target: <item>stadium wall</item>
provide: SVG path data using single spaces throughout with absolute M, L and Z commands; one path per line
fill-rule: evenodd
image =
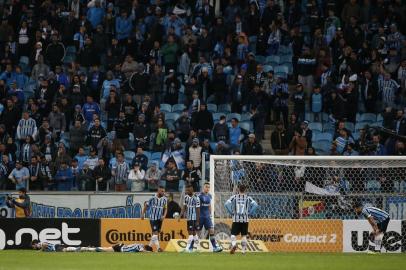
M 73 218 L 69 219 L 59 218 L 52 218 L 48 219 L 42 218 L 15 219 L 1 218 L 0 223 L 0 249 L 29 249 L 32 239 L 34 239 L 72 246 L 109 246 L 119 243 L 148 243 L 151 236 L 149 221 L 137 219 L 87 219 Z M 270 220 L 251 220 L 252 223 L 259 222 L 264 229 L 260 231 L 251 231 L 250 239 L 255 240 L 262 240 L 270 252 L 365 252 L 374 248 L 374 244 L 369 239 L 371 228 L 366 220 Z M 389 224 L 387 232 L 383 240 L 383 246 L 385 251 L 393 253 L 406 252 L 406 221 L 392 220 Z M 163 225 L 163 231 L 159 236 L 163 249 L 172 239 L 186 239 L 186 221 L 167 219 Z M 224 220 L 219 224 L 223 224 L 222 232 L 226 234 L 232 221 Z

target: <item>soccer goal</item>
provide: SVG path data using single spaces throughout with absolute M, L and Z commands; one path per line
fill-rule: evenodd
M 227 238 L 230 234 L 231 219 L 224 206 L 225 201 L 233 194 L 240 183 L 244 183 L 247 187 L 247 193 L 255 199 L 260 207 L 250 220 L 249 231 L 249 237 L 253 240 L 263 240 L 270 251 L 312 251 L 317 252 L 330 251 L 338 251 L 342 248 L 343 220 L 350 219 L 357 219 L 352 209 L 352 201 L 359 200 L 366 204 L 370 204 L 390 212 L 392 219 L 402 219 L 405 213 L 401 213 L 391 202 L 396 199 L 400 199 L 406 202 L 406 157 L 353 157 L 333 156 L 325 157 L 313 156 L 309 157 L 289 156 L 221 156 L 211 155 L 210 160 L 210 172 L 211 192 L 213 196 L 212 214 L 215 226 L 216 236 L 221 239 Z

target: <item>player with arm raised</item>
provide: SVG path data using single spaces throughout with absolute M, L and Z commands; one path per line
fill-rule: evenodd
M 184 252 L 193 252 L 193 249 L 195 242 L 198 246 L 199 240 L 198 236 L 200 217 L 200 200 L 198 196 L 194 193 L 193 186 L 189 184 L 187 185 L 185 190 L 186 194 L 185 195 L 183 207 L 180 216 L 181 217 L 185 216 L 187 220 L 187 228 L 189 236 L 187 242 L 187 246 Z
M 238 187 L 238 193 L 230 197 L 225 204 L 225 207 L 232 216 L 233 221 L 231 231 L 231 245 L 230 254 L 234 254 L 237 248 L 236 241 L 236 236 L 241 235 L 241 242 L 242 252 L 245 253 L 247 245 L 247 238 L 248 230 L 249 216 L 253 214 L 258 207 L 258 203 L 245 193 L 247 187 L 241 183 Z
M 358 215 L 362 214 L 368 221 L 373 228 L 373 232 L 375 247 L 375 252 L 380 252 L 382 247 L 382 240 L 389 224 L 390 218 L 388 213 L 378 208 L 370 206 L 363 206 L 361 202 L 354 202 L 353 205 L 356 214 Z
M 220 252 L 223 250 L 221 246 L 217 244 L 214 233 L 214 228 L 211 217 L 211 205 L 212 197 L 210 193 L 209 194 L 210 187 L 210 183 L 206 182 L 203 187 L 203 191 L 199 196 L 201 206 L 200 207 L 200 229 L 205 228 L 209 233 L 209 238 L 213 248 L 213 252 Z
M 160 186 L 155 196 L 148 201 L 142 211 L 141 219 L 144 219 L 145 214 L 149 209 L 149 216 L 152 233 L 152 236 L 149 245 L 151 247 L 156 246 L 158 252 L 162 252 L 162 249 L 160 247 L 158 236 L 161 230 L 162 224 L 165 217 L 167 213 L 167 198 L 165 195 L 165 187 Z

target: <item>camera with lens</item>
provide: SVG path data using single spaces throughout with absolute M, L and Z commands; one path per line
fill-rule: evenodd
M 9 201 L 13 200 L 13 198 L 10 194 L 6 194 L 6 200 Z

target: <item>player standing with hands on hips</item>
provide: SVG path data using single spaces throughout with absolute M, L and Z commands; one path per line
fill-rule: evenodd
M 149 210 L 149 216 L 152 233 L 152 236 L 149 245 L 151 248 L 155 245 L 158 252 L 162 252 L 162 249 L 160 247 L 158 236 L 162 226 L 163 221 L 167 213 L 167 198 L 165 195 L 165 187 L 160 186 L 155 196 L 148 201 L 145 205 L 142 212 L 141 219 L 144 219 L 144 216 L 147 210 Z
M 363 206 L 361 202 L 353 202 L 353 208 L 356 214 L 358 215 L 362 214 L 369 222 L 373 229 L 373 233 L 375 246 L 375 252 L 381 252 L 382 244 L 382 240 L 389 224 L 390 218 L 388 213 L 378 208 L 370 206 Z
M 249 195 L 245 194 L 246 186 L 241 183 L 238 187 L 238 194 L 233 195 L 226 201 L 225 206 L 227 210 L 232 216 L 233 221 L 231 231 L 231 245 L 230 254 L 234 254 L 237 248 L 236 241 L 236 236 L 241 235 L 241 241 L 242 253 L 245 253 L 247 246 L 247 240 L 249 217 L 250 215 L 254 214 L 258 206 L 257 202 L 255 201 Z
M 189 236 L 187 242 L 187 246 L 184 252 L 193 252 L 194 243 L 199 244 L 199 240 L 197 232 L 200 230 L 199 224 L 200 220 L 200 200 L 198 196 L 194 192 L 193 185 L 188 184 L 185 190 L 186 192 L 184 200 L 184 204 L 180 216 L 181 217 L 185 216 L 187 220 L 187 228 Z

